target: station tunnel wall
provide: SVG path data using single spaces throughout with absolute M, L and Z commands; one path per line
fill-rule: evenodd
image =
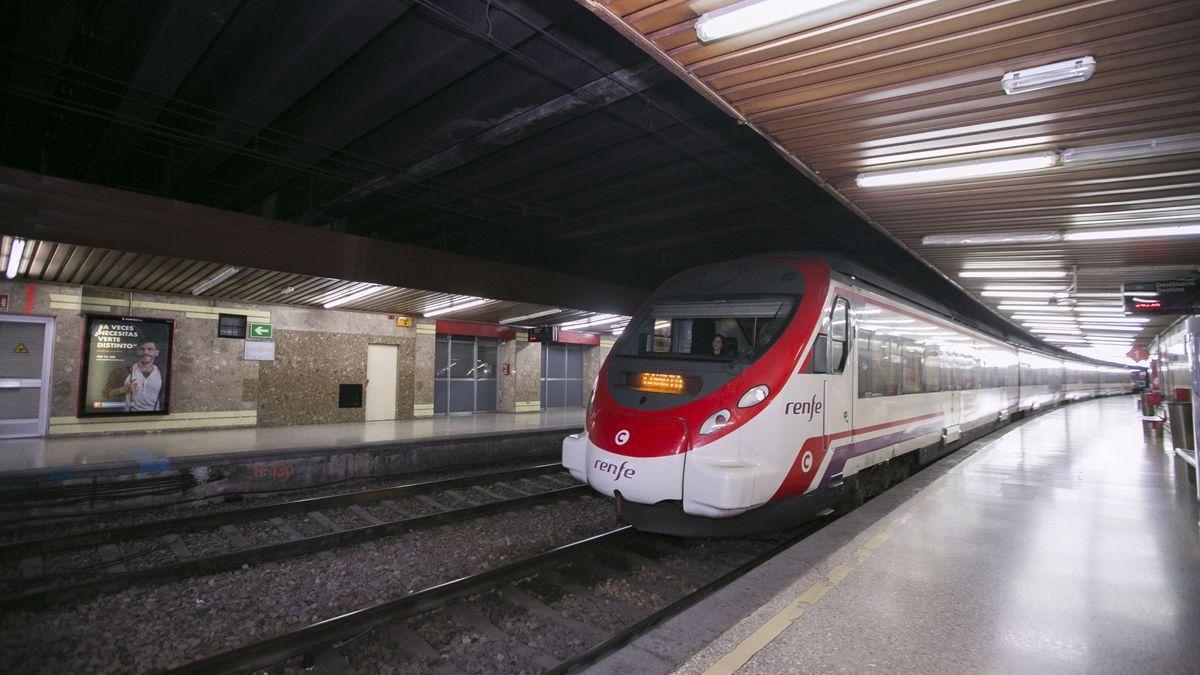
M 365 422 L 365 407 L 339 407 L 339 384 L 366 384 L 368 344 L 388 344 L 397 346 L 396 391 L 396 420 L 433 416 L 436 321 L 416 319 L 411 327 L 400 327 L 390 315 L 267 304 L 253 304 L 206 298 L 43 283 L 0 282 L 0 292 L 11 298 L 7 312 L 51 316 L 55 321 L 49 435 L 181 429 Z M 132 417 L 78 418 L 84 321 L 88 314 L 167 319 L 174 321 L 174 341 L 170 363 L 170 414 Z M 529 343 L 520 332 L 517 339 L 500 342 L 499 362 L 510 364 L 510 373 L 499 377 L 497 389 L 497 411 L 515 413 L 540 411 L 541 344 Z M 218 314 L 241 314 L 249 321 L 272 325 L 276 357 L 270 361 L 244 360 L 245 339 L 217 337 Z M 588 399 L 599 365 L 612 342 L 604 339 L 600 347 L 585 350 L 584 401 Z

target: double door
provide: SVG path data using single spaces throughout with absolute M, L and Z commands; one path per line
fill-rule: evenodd
M 438 335 L 435 347 L 434 414 L 458 414 L 493 411 L 497 409 L 497 357 L 498 343 L 497 339 L 449 335 Z
M 542 367 L 541 400 L 543 408 L 570 407 L 581 407 L 583 403 L 583 347 L 576 345 L 542 344 Z

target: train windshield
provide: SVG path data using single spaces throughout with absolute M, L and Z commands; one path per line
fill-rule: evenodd
M 727 361 L 739 358 L 753 360 L 770 346 L 790 317 L 794 302 L 789 296 L 742 299 L 667 300 L 656 303 L 630 326 L 639 356 Z M 627 353 L 631 352 L 631 340 L 626 340 Z

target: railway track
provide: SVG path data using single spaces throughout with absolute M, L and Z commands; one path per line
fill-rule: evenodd
M 680 541 L 641 533 L 622 527 L 471 576 L 440 584 L 395 600 L 372 605 L 280 635 L 208 657 L 171 671 L 179 673 L 221 673 L 254 671 L 377 672 L 384 666 L 404 672 L 567 672 L 583 666 L 616 649 L 780 552 L 819 526 L 815 524 L 766 540 Z
M 587 494 L 586 486 L 579 485 L 556 463 L 486 474 L 386 487 L 101 529 L 65 535 L 12 542 L 0 546 L 0 608 L 33 608 L 104 592 L 114 592 L 133 585 L 165 582 L 213 573 L 292 556 L 321 552 L 386 536 L 438 526 L 543 502 Z

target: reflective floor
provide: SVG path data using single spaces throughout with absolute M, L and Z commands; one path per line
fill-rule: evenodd
M 763 673 L 798 672 L 1198 672 L 1200 665 L 1200 565 L 1195 488 L 1188 483 L 1183 463 L 1165 451 L 1161 438 L 1145 433 L 1132 397 L 1125 396 L 1073 404 L 1025 422 L 994 440 L 891 511 L 786 590 L 771 604 L 695 656 L 681 671 Z
M 141 433 L 0 440 L 0 472 L 145 460 L 147 456 L 172 459 L 228 453 L 337 447 L 428 438 L 498 434 L 547 428 L 582 428 L 584 413 L 582 408 L 564 408 L 532 413 L 484 413 L 474 415 L 360 423 L 210 430 L 165 431 L 148 434 Z

